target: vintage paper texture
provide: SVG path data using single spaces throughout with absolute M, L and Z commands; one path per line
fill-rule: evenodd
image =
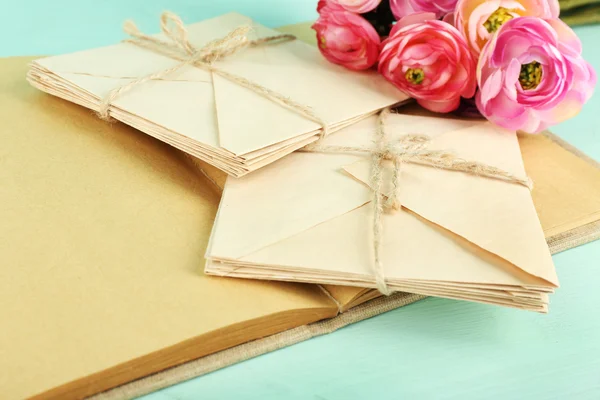
M 203 255 L 219 198 L 176 150 L 117 122 L 111 125 L 97 119 L 90 111 L 32 89 L 24 80 L 27 58 L 13 58 L 0 61 L 0 117 L 1 121 L 0 176 L 0 320 L 6 323 L 0 334 L 0 397 L 9 399 L 30 397 L 63 399 L 80 398 L 223 349 L 338 314 L 337 306 L 316 286 L 213 278 L 202 275 Z
M 175 73 L 141 84 L 115 98 L 110 109 L 113 117 L 236 176 L 242 175 L 259 168 L 317 139 L 323 129 L 320 124 L 217 74 L 188 64 Z M 298 40 L 274 45 L 251 47 L 213 63 L 216 68 L 246 79 L 300 104 L 308 106 L 328 127 L 331 133 L 386 106 L 405 100 L 405 96 L 374 71 L 357 73 L 327 62 L 316 49 Z M 127 42 L 115 45 L 36 60 L 29 73 L 29 80 L 35 87 L 97 111 L 103 98 L 113 90 L 137 79 L 177 65 L 178 61 Z M 252 26 L 250 40 L 279 34 L 242 15 L 231 13 L 187 26 L 189 39 L 198 49 L 211 40 L 223 37 L 235 28 L 246 25 Z

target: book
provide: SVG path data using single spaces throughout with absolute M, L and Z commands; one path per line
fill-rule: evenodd
M 3 398 L 82 398 L 141 377 L 232 346 L 336 315 L 339 306 L 317 286 L 216 279 L 201 274 L 202 258 L 219 198 L 176 149 L 122 124 L 102 122 L 88 110 L 32 89 L 23 78 L 31 58 L 11 58 L 0 61 L 0 114 L 3 122 L 0 179 L 1 212 L 0 237 L 0 319 L 8 324 L 0 334 L 0 390 Z
M 34 90 L 22 79 L 32 58 L 17 57 L 0 60 L 0 112 L 3 122 L 0 179 L 3 223 L 0 227 L 1 265 L 0 319 L 10 322 L 10 329 L 0 332 L 1 365 L 0 388 L 4 398 L 80 398 L 114 388 L 126 391 L 128 397 L 149 387 L 156 389 L 172 379 L 152 380 L 152 385 L 145 384 L 144 378 L 183 370 L 187 365 L 209 363 L 201 368 L 206 371 L 319 334 L 420 298 L 412 295 L 371 300 L 367 313 L 360 303 L 377 296 L 360 288 L 327 286 L 327 293 L 313 285 L 212 278 L 202 275 L 203 256 L 219 199 L 217 187 L 204 177 L 220 182 L 225 176 L 222 172 L 199 170 L 200 163 L 166 145 L 120 123 L 106 124 L 86 109 Z M 576 187 L 598 188 L 600 171 L 544 136 L 520 140 L 528 173 L 537 183 L 532 195 L 544 227 L 551 227 L 555 238 L 563 228 L 588 225 L 595 206 L 594 195 L 580 201 Z M 551 174 L 543 166 L 552 161 L 557 163 Z M 137 381 L 136 391 L 128 391 L 126 383 Z

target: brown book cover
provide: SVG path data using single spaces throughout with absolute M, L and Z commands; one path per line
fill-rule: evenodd
M 64 399 L 84 397 L 164 369 L 236 345 L 336 315 L 339 307 L 317 286 L 213 278 L 202 275 L 203 257 L 219 198 L 174 149 L 121 124 L 103 122 L 86 109 L 36 91 L 23 80 L 29 58 L 11 58 L 0 61 L 0 117 L 2 121 L 0 159 L 0 277 L 0 320 L 6 323 L 0 334 L 0 397 L 8 399 L 31 397 Z

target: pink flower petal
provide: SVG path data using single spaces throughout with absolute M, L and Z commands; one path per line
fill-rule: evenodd
M 461 95 L 468 96 L 473 96 L 476 88 L 475 60 L 471 54 L 469 47 L 456 28 L 449 24 L 438 20 L 428 20 L 419 23 L 407 25 L 395 31 L 393 35 L 385 41 L 379 59 L 379 70 L 383 76 L 400 89 L 408 93 L 416 99 L 424 101 L 428 108 L 438 111 L 448 112 L 458 107 Z M 405 74 L 408 68 L 421 68 L 424 73 L 423 81 L 419 83 L 414 83 L 407 80 Z
M 498 71 L 493 72 L 484 83 L 480 90 L 482 98 L 482 102 L 487 103 L 499 94 L 502 89 L 503 85 L 503 72 L 500 70 L 496 70 Z
M 456 27 L 455 24 L 455 14 L 456 13 L 452 12 L 443 17 L 442 21 L 450 24 Z
M 435 20 L 436 18 L 435 13 L 425 12 L 421 12 L 419 13 L 414 13 L 401 18 L 394 26 L 394 29 L 400 29 L 409 25 L 420 23 L 429 20 Z M 390 37 L 392 34 L 390 32 Z
M 397 20 L 399 20 L 405 16 L 413 14 L 418 11 L 413 8 L 410 0 L 389 0 L 392 12 Z
M 571 90 L 558 105 L 546 110 L 537 110 L 536 113 L 540 119 L 545 121 L 551 125 L 557 124 L 575 116 L 581 111 L 582 107 L 586 100 L 585 95 L 572 91 Z
M 351 13 L 339 7 L 331 7 L 328 3 L 320 8 L 321 15 L 312 27 L 316 31 L 319 49 L 325 58 L 333 63 L 340 64 L 351 70 L 362 70 L 370 68 L 377 62 L 381 43 L 378 33 L 372 25 L 361 16 Z
M 330 2 L 335 3 L 350 12 L 358 14 L 362 14 L 371 11 L 377 7 L 382 0 L 327 0 Z
M 582 50 L 582 45 L 580 40 L 572 29 L 562 21 L 558 19 L 549 19 L 545 21 L 556 31 L 560 44 L 565 46 L 573 50 L 577 55 L 581 54 Z
M 417 102 L 423 107 L 431 111 L 441 113 L 448 113 L 453 111 L 457 109 L 460 104 L 460 95 L 450 100 L 444 101 L 437 101 L 421 99 L 417 99 Z

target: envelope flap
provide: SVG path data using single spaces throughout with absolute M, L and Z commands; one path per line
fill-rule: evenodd
M 480 247 L 508 261 L 531 275 L 541 278 L 557 286 L 558 281 L 548 248 L 528 189 L 523 186 L 493 179 L 469 175 L 461 172 L 443 170 L 422 166 L 407 164 L 403 166 L 400 184 L 400 200 L 402 205 L 430 221 L 453 232 Z M 479 161 L 502 169 L 525 178 L 525 173 L 516 134 L 496 128 L 487 122 L 473 127 L 447 133 L 432 140 L 430 147 L 450 151 L 467 160 Z M 365 184 L 369 185 L 369 161 L 362 160 L 345 167 L 346 171 Z M 392 175 L 387 164 L 387 176 Z M 384 191 L 390 191 L 388 186 Z
M 247 154 L 301 135 L 308 132 L 317 132 L 320 128 L 319 124 L 303 116 L 249 90 L 225 78 L 214 74 L 214 91 L 219 134 L 219 143 L 221 147 L 237 155 Z
M 392 281 L 407 280 L 482 285 L 490 284 L 494 285 L 535 286 L 545 285 L 539 279 L 523 272 L 503 259 L 480 249 L 464 240 L 456 240 L 456 236 L 436 227 L 415 215 L 403 210 L 397 213 L 383 215 L 385 236 L 381 256 L 386 278 Z M 343 274 L 347 276 L 369 280 L 374 288 L 372 220 L 374 212 L 370 203 L 304 231 L 296 235 L 263 248 L 242 258 L 241 262 L 249 262 L 267 266 L 279 266 L 308 273 L 314 270 L 315 276 Z M 432 249 L 437 251 L 423 251 Z
M 362 185 L 357 185 L 353 179 L 341 171 L 340 166 L 358 160 L 357 156 L 349 155 L 333 155 L 294 153 L 276 163 L 269 165 L 241 179 L 227 179 L 206 258 L 238 258 L 296 234 L 367 203 L 370 198 L 370 191 Z
M 276 45 L 245 49 L 242 56 L 235 55 L 222 60 L 215 65 L 226 72 L 246 79 L 283 97 L 308 108 L 334 131 L 336 125 L 358 116 L 365 115 L 408 98 L 373 71 L 361 72 L 349 71 L 324 61 L 317 50 L 303 43 L 293 41 Z M 214 73 L 216 106 L 222 147 L 236 154 L 243 154 L 308 132 L 321 130 L 321 124 L 315 122 L 298 112 L 285 107 L 229 79 L 219 78 Z
M 124 92 L 110 104 L 128 113 L 141 117 L 136 123 L 137 127 L 146 124 L 146 120 L 191 139 L 215 148 L 219 147 L 214 110 L 214 100 L 212 84 L 206 82 L 157 80 L 153 80 L 142 84 L 132 90 Z M 113 89 L 130 83 L 132 79 L 118 79 L 92 76 L 83 74 L 59 73 L 61 78 L 76 85 L 85 92 L 90 93 L 97 102 Z M 153 136 L 158 135 L 150 124 L 147 132 Z M 74 96 L 83 96 L 80 92 Z

